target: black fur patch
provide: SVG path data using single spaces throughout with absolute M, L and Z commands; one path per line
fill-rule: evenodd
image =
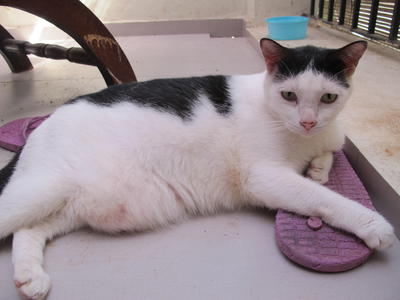
M 311 62 L 311 69 L 317 72 L 322 73 L 335 80 L 344 87 L 350 87 L 345 76 L 344 71 L 346 67 L 342 61 L 333 54 L 335 50 L 333 49 L 327 49 L 310 46 L 303 46 L 305 47 L 289 48 L 287 54 L 278 64 L 278 68 L 274 78 L 278 81 L 283 80 L 289 77 L 295 76 L 309 68 Z
M 190 119 L 193 114 L 193 109 L 198 102 L 198 96 L 205 94 L 211 101 L 217 112 L 223 115 L 229 114 L 231 110 L 231 101 L 227 83 L 227 78 L 224 76 L 207 76 L 203 77 L 178 78 L 174 79 L 158 79 L 141 82 L 124 84 L 113 86 L 99 92 L 87 95 L 72 100 L 67 103 L 73 103 L 83 98 L 87 101 L 104 106 L 111 106 L 117 103 L 127 101 L 144 106 L 175 114 L 185 120 Z
M 10 162 L 2 169 L 0 171 L 0 195 L 7 184 L 8 183 L 10 178 L 13 173 L 18 160 L 20 155 L 20 152 L 17 152 Z

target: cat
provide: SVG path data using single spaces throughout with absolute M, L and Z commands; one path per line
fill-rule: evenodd
M 102 91 L 73 99 L 60 107 L 32 133 L 23 149 L 0 173 L 0 239 L 14 233 L 13 244 L 14 283 L 21 293 L 30 299 L 43 299 L 50 289 L 50 278 L 43 268 L 43 249 L 47 240 L 84 226 L 110 233 L 147 230 L 179 221 L 190 215 L 208 214 L 250 206 L 283 209 L 310 216 L 319 216 L 327 223 L 356 234 L 372 249 L 386 249 L 395 239 L 393 228 L 381 215 L 322 186 L 327 180 L 333 159 L 332 152 L 340 150 L 344 142 L 344 135 L 336 118 L 351 94 L 351 77 L 368 44 L 363 41 L 356 41 L 338 49 L 329 49 L 310 46 L 287 48 L 272 40 L 264 38 L 259 42 L 267 70 L 257 75 L 212 76 L 170 79 L 159 79 L 110 87 Z

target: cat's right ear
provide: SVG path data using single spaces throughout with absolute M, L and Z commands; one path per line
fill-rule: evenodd
M 366 50 L 367 48 L 367 42 L 362 40 L 358 41 L 356 41 L 345 46 L 339 49 L 338 49 L 331 54 L 338 58 L 344 63 L 345 67 L 344 71 L 345 75 L 350 76 L 353 74 L 360 59 Z
M 287 55 L 288 49 L 282 46 L 276 42 L 270 39 L 266 38 L 262 38 L 260 41 L 260 46 L 266 65 L 268 71 L 271 75 L 275 70 L 276 68 L 278 63 Z

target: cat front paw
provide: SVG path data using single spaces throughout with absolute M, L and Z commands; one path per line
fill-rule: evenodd
M 372 249 L 376 249 L 381 250 L 388 248 L 393 245 L 396 238 L 393 227 L 380 215 L 374 212 L 374 216 L 364 224 L 359 234 L 359 237 L 364 240 L 368 247 Z
M 322 167 L 316 166 L 312 164 L 311 164 L 306 173 L 307 177 L 308 177 L 317 182 L 321 184 L 325 184 L 329 179 L 329 168 L 328 170 Z
M 327 152 L 317 157 L 316 157 L 311 161 L 309 166 L 306 172 L 306 176 L 317 182 L 321 184 L 325 184 L 329 179 L 329 174 L 332 166 L 333 160 L 333 153 L 331 152 Z
M 14 277 L 14 281 L 15 285 L 19 291 L 25 299 L 41 300 L 45 298 L 50 288 L 50 278 L 48 274 L 43 270 L 41 266 L 32 267 L 25 267 L 16 269 Z

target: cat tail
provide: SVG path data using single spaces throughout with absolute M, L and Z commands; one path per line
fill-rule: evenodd
M 3 190 L 9 181 L 14 171 L 16 165 L 18 161 L 20 156 L 21 150 L 17 152 L 12 159 L 4 168 L 0 170 L 0 195 L 1 195 Z

